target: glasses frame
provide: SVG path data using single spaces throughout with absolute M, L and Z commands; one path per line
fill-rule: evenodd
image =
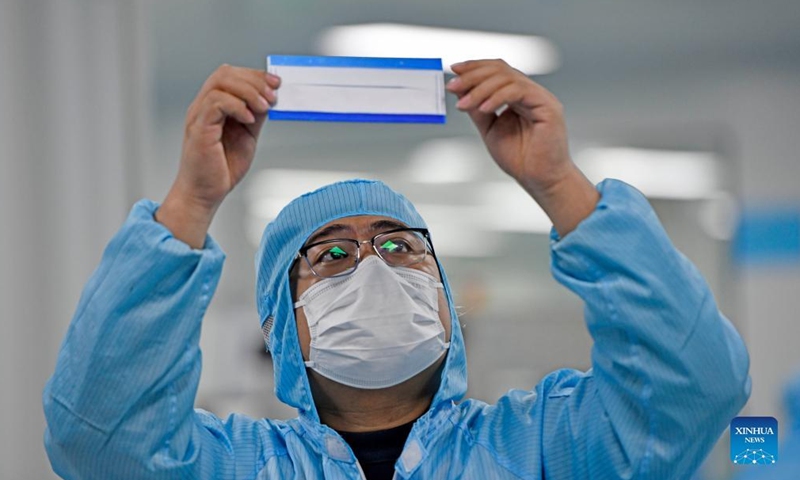
M 393 229 L 378 233 L 368 240 L 360 240 L 348 238 L 337 238 L 325 240 L 306 245 L 300 248 L 295 258 L 295 261 L 303 258 L 314 276 L 321 278 L 335 278 L 349 275 L 356 271 L 361 261 L 361 245 L 369 243 L 376 254 L 384 263 L 392 267 L 381 254 L 375 244 L 375 239 L 380 236 L 393 233 L 409 231 L 419 233 L 424 237 L 426 244 L 426 250 L 425 255 L 418 261 L 404 266 L 415 265 L 421 263 L 429 252 L 437 262 L 438 268 L 438 262 L 428 229 L 408 227 Z M 310 261 L 307 256 L 308 250 L 316 246 L 328 243 L 341 242 L 343 241 L 351 242 L 357 244 L 355 265 L 351 269 L 336 275 L 330 276 L 322 276 L 317 273 L 312 266 Z

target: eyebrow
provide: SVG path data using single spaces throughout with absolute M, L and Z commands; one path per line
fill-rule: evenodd
M 317 242 L 322 238 L 346 232 L 355 233 L 354 229 L 351 226 L 337 223 L 326 227 L 309 237 L 305 244 L 306 246 L 311 245 Z M 407 226 L 397 221 L 383 219 L 373 222 L 369 227 L 369 232 L 375 232 L 397 229 L 408 228 Z
M 368 229 L 372 232 L 383 231 L 397 229 L 408 228 L 407 226 L 399 222 L 391 220 L 387 220 L 379 220 L 372 223 Z
M 314 234 L 306 241 L 305 245 L 307 246 L 315 243 L 322 238 L 343 232 L 355 232 L 350 226 L 342 224 L 333 224 L 326 227 Z

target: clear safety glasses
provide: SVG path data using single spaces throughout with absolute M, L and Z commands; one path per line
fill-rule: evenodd
M 353 239 L 331 239 L 307 245 L 300 249 L 297 258 L 303 257 L 314 275 L 325 278 L 345 276 L 355 271 L 360 261 L 360 245 L 370 243 L 373 249 L 380 258 L 390 266 L 403 267 L 412 265 L 422 262 L 428 253 L 435 256 L 428 230 L 421 228 L 401 228 L 380 233 L 368 240 L 361 241 Z

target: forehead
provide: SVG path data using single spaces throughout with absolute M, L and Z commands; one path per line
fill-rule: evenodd
M 342 237 L 349 238 L 356 236 L 364 236 L 371 235 L 396 228 L 402 228 L 409 227 L 404 222 L 388 216 L 364 215 L 358 215 L 335 219 L 325 224 L 312 233 L 305 242 L 306 245 L 330 238 Z

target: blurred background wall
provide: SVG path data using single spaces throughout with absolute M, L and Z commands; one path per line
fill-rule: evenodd
M 783 417 L 779 389 L 800 363 L 800 244 L 794 249 L 795 222 L 800 222 L 800 5 L 795 0 L 662 2 L 625 0 L 570 4 L 538 1 L 418 0 L 389 5 L 352 0 L 327 1 L 93 0 L 2 0 L 0 7 L 0 407 L 0 479 L 52 479 L 42 444 L 44 426 L 40 398 L 82 287 L 99 260 L 103 248 L 137 198 L 162 199 L 177 170 L 185 109 L 208 74 L 223 62 L 262 69 L 267 53 L 319 54 L 321 34 L 334 25 L 387 22 L 543 36 L 558 52 L 558 68 L 536 78 L 565 103 L 574 157 L 589 171 L 602 173 L 608 155 L 633 156 L 635 162 L 610 169 L 646 191 L 676 245 L 702 268 L 722 308 L 745 338 L 751 353 L 754 392 L 743 414 Z M 462 308 L 470 362 L 470 395 L 491 401 L 510 388 L 529 388 L 555 367 L 588 368 L 591 341 L 582 323 L 581 303 L 549 278 L 546 230 L 539 213 L 525 202 L 486 156 L 470 125 L 448 99 L 448 124 L 441 127 L 267 123 L 253 172 L 222 206 L 211 232 L 228 253 L 223 279 L 203 329 L 204 372 L 197 404 L 223 416 L 235 410 L 255 416 L 287 417 L 293 414 L 273 398 L 270 359 L 264 355 L 253 300 L 253 243 L 281 198 L 352 172 L 385 180 L 421 204 Z M 703 472 L 706 478 L 730 478 L 725 434 Z M 694 165 L 712 165 L 711 169 L 656 170 L 649 158 L 685 159 L 689 151 Z M 511 221 L 487 227 L 468 213 L 491 207 Z M 658 175 L 674 181 L 667 193 L 648 183 Z M 699 175 L 707 175 L 708 191 L 688 194 Z M 480 253 L 457 248 L 465 239 L 482 245 Z M 505 204 L 490 203 L 501 191 Z M 470 174 L 447 177 L 454 168 Z

